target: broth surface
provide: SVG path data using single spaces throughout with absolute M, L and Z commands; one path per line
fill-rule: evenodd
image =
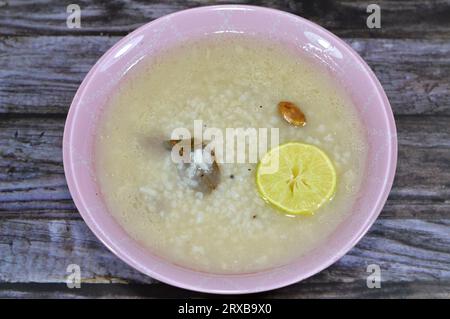
M 144 59 L 126 74 L 119 89 L 111 98 L 101 119 L 96 145 L 96 167 L 102 195 L 112 215 L 130 235 L 154 253 L 176 264 L 197 270 L 215 273 L 247 273 L 283 265 L 304 254 L 324 242 L 349 213 L 358 192 L 364 172 L 367 153 L 364 132 L 354 106 L 349 98 L 323 67 L 285 50 L 277 43 L 264 42 L 245 36 L 214 35 L 202 40 L 184 44 L 149 61 Z M 184 126 L 192 131 L 194 120 L 202 120 L 207 127 L 226 128 L 279 128 L 280 143 L 295 141 L 316 145 L 325 151 L 333 162 L 337 172 L 337 189 L 333 200 L 322 207 L 312 216 L 286 216 L 265 203 L 258 193 L 255 182 L 256 163 L 232 164 L 221 164 L 221 183 L 211 194 L 201 194 L 181 183 L 176 166 L 162 143 L 170 138 L 173 129 Z M 278 114 L 277 103 L 287 100 L 296 103 L 306 115 L 307 123 L 304 127 L 292 127 Z

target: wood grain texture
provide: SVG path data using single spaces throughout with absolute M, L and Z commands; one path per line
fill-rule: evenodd
M 26 284 L 0 284 L 0 298 L 118 298 L 206 298 L 225 299 L 232 298 L 247 299 L 298 298 L 306 299 L 317 298 L 395 298 L 399 296 L 406 298 L 449 298 L 449 293 L 444 289 L 448 282 L 408 282 L 386 283 L 382 285 L 382 289 L 366 289 L 366 281 L 358 281 L 350 283 L 341 282 L 337 283 L 309 283 L 308 279 L 301 283 L 280 289 L 264 293 L 247 295 L 229 296 L 211 295 L 184 290 L 162 284 L 83 284 L 80 289 L 68 289 L 65 284 L 30 283 Z
M 437 284 L 433 282 L 423 282 L 387 283 L 380 289 L 365 289 L 365 282 L 347 283 L 311 284 L 306 279 L 303 283 L 264 293 L 246 295 L 230 296 L 210 295 L 184 290 L 161 284 L 150 285 L 134 284 L 85 284 L 79 289 L 69 289 L 63 284 L 0 284 L 0 298 L 117 298 L 208 298 L 221 299 L 225 302 L 227 298 L 240 299 L 275 299 L 279 298 L 294 299 L 329 298 L 395 298 L 400 295 L 406 298 L 449 298 L 449 294 L 442 288 L 449 284 L 445 282 Z
M 100 56 L 121 37 L 93 36 L 76 37 L 72 36 L 42 36 L 38 37 L 0 38 L 0 100 L 0 113 L 56 114 L 65 115 L 79 85 L 86 74 Z M 410 40 L 374 39 L 345 39 L 368 62 L 381 82 L 389 98 L 396 115 L 431 114 L 450 115 L 450 40 Z
M 206 5 L 235 3 L 257 5 L 283 10 L 302 16 L 315 22 L 341 36 L 397 38 L 401 37 L 420 38 L 450 38 L 450 0 L 426 1 L 411 0 L 395 1 L 381 0 L 375 2 L 381 7 L 381 29 L 367 29 L 366 20 L 368 16 L 367 6 L 374 1 L 355 1 L 341 0 L 337 1 L 325 0 L 305 1 L 289 0 L 242 0 L 238 1 L 208 0 L 143 1 L 133 0 L 92 1 L 80 0 L 75 2 L 81 7 L 81 29 L 69 29 L 66 25 L 67 14 L 66 6 L 74 1 L 44 0 L 38 2 L 31 0 L 3 0 L 0 5 L 0 29 L 2 34 L 15 36 L 20 35 L 65 35 L 69 34 L 78 35 L 123 35 L 148 22 L 162 16 L 179 10 Z

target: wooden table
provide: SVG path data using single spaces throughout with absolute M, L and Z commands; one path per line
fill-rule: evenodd
M 67 188 L 63 171 L 61 148 L 64 123 L 70 103 L 82 79 L 100 56 L 111 46 L 129 32 L 141 25 L 165 14 L 189 7 L 224 2 L 184 0 L 150 2 L 125 0 L 105 1 L 60 1 L 0 0 L 0 297 L 204 297 L 208 296 L 168 286 L 143 275 L 128 266 L 107 250 L 90 231 L 75 208 Z M 366 24 L 366 6 L 373 1 L 292 1 L 236 1 L 273 7 L 300 15 L 318 23 L 341 37 L 360 53 L 376 73 L 388 95 L 394 111 L 398 130 L 399 160 L 395 182 L 387 203 L 376 223 L 356 247 L 331 267 L 307 280 L 282 289 L 256 295 L 262 297 L 308 298 L 313 297 L 450 297 L 450 1 L 375 1 L 381 8 L 381 29 L 367 29 Z M 68 289 L 65 283 L 69 263 L 81 265 L 83 283 L 81 289 Z M 81 29 L 66 28 L 66 5 L 74 2 L 81 6 Z M 369 289 L 366 285 L 368 264 L 379 264 L 382 272 L 381 289 Z

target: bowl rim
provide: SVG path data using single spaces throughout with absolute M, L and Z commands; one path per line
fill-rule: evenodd
M 81 216 L 91 230 L 104 245 L 124 262 L 143 273 L 159 281 L 175 286 L 195 291 L 222 294 L 240 294 L 261 292 L 287 286 L 305 279 L 324 270 L 346 254 L 366 233 L 379 215 L 386 201 L 392 186 L 395 174 L 397 162 L 397 137 L 395 122 L 391 107 L 387 97 L 379 81 L 373 72 L 363 59 L 348 44 L 326 29 L 302 17 L 286 12 L 275 9 L 250 5 L 215 5 L 198 7 L 179 11 L 161 17 L 141 26 L 121 39 L 102 55 L 88 73 L 78 89 L 69 109 L 65 125 L 63 139 L 63 158 L 65 177 L 73 200 Z M 183 282 L 162 274 L 148 265 L 143 265 L 133 256 L 119 249 L 103 230 L 101 226 L 91 217 L 92 213 L 83 197 L 83 193 L 77 182 L 77 173 L 73 166 L 70 150 L 74 133 L 75 117 L 75 110 L 81 99 L 82 92 L 101 64 L 105 62 L 113 51 L 123 46 L 134 36 L 162 20 L 171 19 L 196 13 L 206 13 L 212 10 L 231 10 L 229 9 L 246 10 L 257 13 L 262 12 L 277 15 L 283 19 L 295 20 L 327 35 L 329 39 L 343 47 L 352 58 L 357 60 L 359 65 L 375 85 L 374 90 L 382 102 L 382 106 L 389 130 L 389 134 L 393 137 L 388 144 L 389 150 L 388 154 L 389 159 L 385 173 L 383 184 L 371 211 L 370 216 L 359 230 L 353 233 L 343 246 L 330 257 L 328 261 L 316 266 L 314 270 L 307 272 L 299 272 L 283 280 L 268 282 L 261 286 L 231 289 L 214 286 L 208 287 L 204 285 Z M 213 275 L 202 272 L 197 271 L 200 277 L 204 275 Z M 214 275 L 218 277 L 233 277 L 233 275 Z

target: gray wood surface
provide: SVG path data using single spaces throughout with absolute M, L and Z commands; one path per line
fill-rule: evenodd
M 66 113 L 78 86 L 89 69 L 106 50 L 128 32 L 148 21 L 176 10 L 220 1 L 105 1 L 76 1 L 82 8 L 82 29 L 66 29 L 66 5 L 75 1 L 10 1 L 0 1 L 0 297 L 36 297 L 59 298 L 88 297 L 154 298 L 163 297 L 211 297 L 206 294 L 200 294 L 168 286 L 139 273 L 119 260 L 100 243 L 85 225 L 72 201 L 65 182 L 62 163 L 61 144 Z M 390 99 L 396 118 L 399 146 L 399 162 L 393 189 L 379 219 L 359 244 L 333 266 L 305 281 L 278 290 L 256 295 L 264 298 L 371 297 L 450 298 L 450 18 L 450 1 L 377 1 L 382 9 L 382 29 L 367 30 L 365 23 L 367 1 L 279 1 L 263 0 L 241 2 L 278 8 L 309 18 L 341 36 L 362 55 L 378 76 Z M 83 283 L 81 289 L 68 289 L 65 284 L 66 268 L 71 262 L 81 265 Z M 382 271 L 382 289 L 368 289 L 366 285 L 366 266 L 373 263 L 380 264 Z
M 216 0 L 182 0 L 150 1 L 128 0 L 94 1 L 84 0 L 80 1 L 64 0 L 3 0 L 0 6 L 0 27 L 4 34 L 15 36 L 19 35 L 54 34 L 65 35 L 69 34 L 88 35 L 123 35 L 149 21 L 159 17 L 179 10 L 211 4 L 225 4 L 232 3 L 265 6 L 290 12 L 307 18 L 325 27 L 340 36 L 398 38 L 402 37 L 415 38 L 450 38 L 450 0 L 431 0 L 427 1 L 411 0 L 394 1 L 390 0 L 369 1 L 353 0 L 317 0 L 313 1 L 279 0 L 240 0 L 236 1 Z M 366 11 L 367 5 L 375 2 L 383 9 L 382 13 L 383 25 L 380 30 L 367 30 L 365 23 L 368 15 Z M 82 10 L 82 28 L 67 30 L 65 8 L 70 3 L 78 3 Z

